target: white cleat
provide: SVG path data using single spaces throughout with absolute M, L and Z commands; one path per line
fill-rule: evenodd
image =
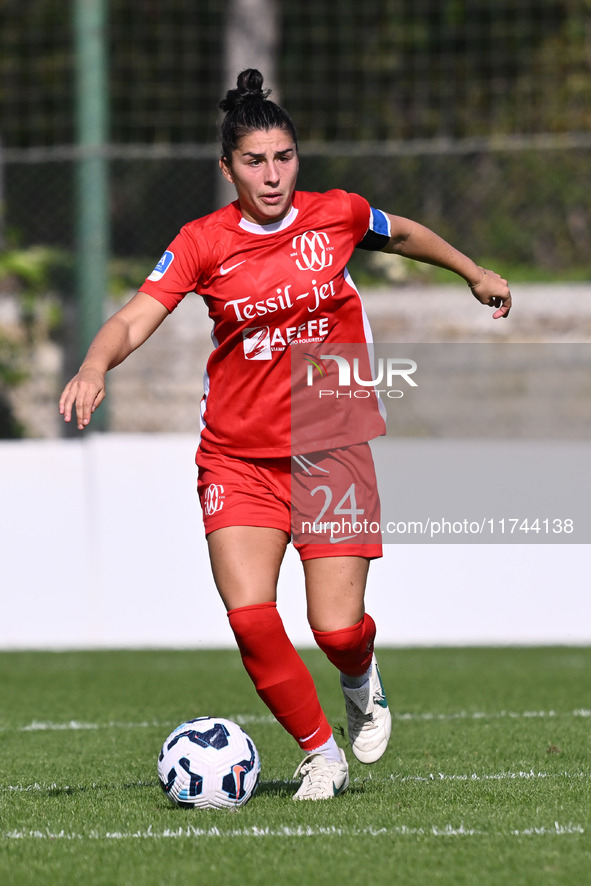
M 375 654 L 372 659 L 372 670 L 368 681 L 359 688 L 345 687 L 341 674 L 341 687 L 344 695 L 348 722 L 348 733 L 353 752 L 359 761 L 367 764 L 375 762 L 382 756 L 388 745 L 392 727 L 391 716 L 376 660 Z
M 334 762 L 327 760 L 321 753 L 313 753 L 307 756 L 302 760 L 294 774 L 294 778 L 301 777 L 302 783 L 292 800 L 318 800 L 331 799 L 343 793 L 347 788 L 349 784 L 348 766 L 343 749 L 338 749 L 341 757 L 341 762 Z

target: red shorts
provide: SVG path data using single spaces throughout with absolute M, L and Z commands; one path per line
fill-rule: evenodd
M 314 453 L 302 456 L 256 459 L 235 457 L 199 449 L 196 460 L 199 468 L 198 487 L 206 535 L 217 529 L 232 526 L 256 526 L 281 529 L 289 535 L 302 560 L 321 557 L 356 556 L 375 558 L 382 556 L 380 520 L 380 505 L 372 455 L 368 443 L 364 443 L 342 449 Z

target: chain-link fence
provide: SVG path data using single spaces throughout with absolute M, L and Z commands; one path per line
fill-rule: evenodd
M 275 0 L 173 0 L 165 5 L 149 0 L 103 0 L 109 116 L 108 138 L 95 149 L 107 162 L 111 297 L 117 299 L 135 290 L 183 222 L 214 209 L 224 197 L 219 184 L 216 137 L 217 103 L 242 66 L 259 65 L 298 125 L 302 158 L 299 187 L 317 191 L 339 186 L 360 193 L 383 209 L 418 219 L 480 261 L 517 276 L 588 279 L 591 269 L 591 162 L 591 8 L 587 0 L 414 0 L 279 3 Z M 0 172 L 2 258 L 0 262 L 0 384 L 5 404 L 13 405 L 12 431 L 44 436 L 58 433 L 53 396 L 75 360 L 77 296 L 74 272 L 78 235 L 76 172 L 82 155 L 76 117 L 76 2 L 5 0 L 0 10 Z M 163 421 L 142 405 L 152 381 L 137 382 L 134 409 L 112 402 L 111 426 L 120 429 L 161 429 Z M 361 286 L 396 284 L 400 266 L 365 255 L 355 257 L 351 271 Z M 158 387 L 178 384 L 165 378 L 166 360 L 157 369 Z M 30 395 L 32 379 L 45 378 Z M 133 411 L 135 422 L 120 419 Z
M 76 139 L 74 118 L 76 14 L 80 6 L 89 9 L 99 3 L 103 10 L 110 111 L 110 141 L 116 144 L 200 144 L 213 141 L 212 117 L 218 100 L 240 65 L 260 65 L 297 122 L 302 140 L 352 140 L 423 139 L 586 131 L 591 123 L 589 68 L 590 9 L 588 0 L 364 0 L 298 0 L 297 4 L 270 0 L 108 0 L 68 0 L 4 0 L 0 8 L 0 100 L 2 137 L 6 146 L 23 148 L 72 144 Z

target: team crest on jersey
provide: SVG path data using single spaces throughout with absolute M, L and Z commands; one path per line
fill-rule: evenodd
M 220 484 L 210 484 L 205 490 L 203 506 L 205 515 L 210 516 L 221 510 L 223 508 L 225 497 L 224 490 L 224 486 Z
M 291 255 L 296 259 L 296 264 L 300 270 L 320 271 L 331 266 L 333 262 L 333 252 L 334 247 L 330 246 L 330 240 L 326 232 L 308 231 L 292 239 L 292 248 L 296 251 Z
M 272 355 L 271 352 L 271 342 L 270 329 L 267 325 L 262 327 L 244 329 L 243 333 L 244 355 L 247 360 L 270 360 Z
M 160 280 L 168 269 L 174 258 L 174 253 L 167 249 L 163 254 L 158 263 L 147 279 L 156 282 Z

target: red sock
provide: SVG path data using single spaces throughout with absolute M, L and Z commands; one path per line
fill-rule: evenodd
M 360 676 L 368 670 L 372 659 L 376 629 L 375 623 L 371 616 L 365 613 L 364 617 L 353 626 L 338 630 L 325 632 L 313 630 L 313 634 L 317 644 L 331 662 L 343 673 L 350 676 Z
M 235 635 L 244 665 L 259 695 L 279 722 L 304 750 L 312 750 L 325 743 L 333 733 L 320 705 L 311 675 L 293 646 L 286 633 L 275 603 L 266 603 L 233 609 L 228 612 L 230 625 Z

